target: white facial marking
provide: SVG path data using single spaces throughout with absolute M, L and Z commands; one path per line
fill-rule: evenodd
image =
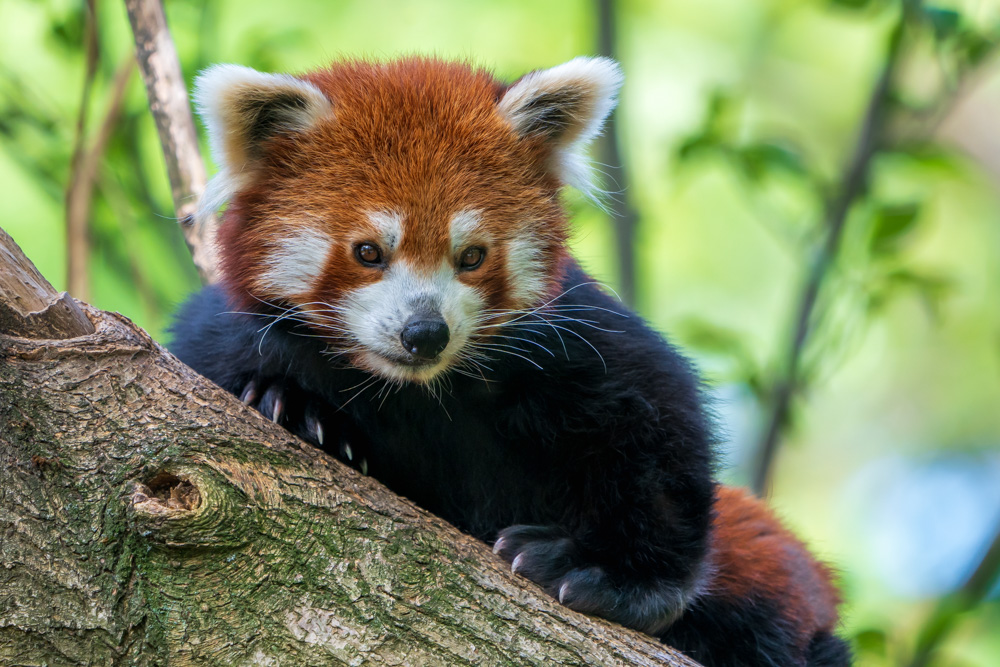
M 510 280 L 511 290 L 511 295 L 516 303 L 521 307 L 533 306 L 540 303 L 546 292 L 545 272 L 542 259 L 541 245 L 536 237 L 528 231 L 516 236 L 509 244 L 507 250 L 507 272 Z
M 344 322 L 352 337 L 363 347 L 362 364 L 374 372 L 396 380 L 426 382 L 450 366 L 465 345 L 471 333 L 475 316 L 485 305 L 477 290 L 462 283 L 457 279 L 454 266 L 449 260 L 443 260 L 438 269 L 432 274 L 416 271 L 404 261 L 391 263 L 379 282 L 355 290 L 345 298 Z M 410 356 L 401 343 L 400 335 L 407 320 L 417 312 L 438 312 L 449 327 L 449 344 L 436 360 L 425 365 L 413 366 L 404 365 Z
M 387 211 L 373 211 L 368 213 L 368 218 L 375 226 L 380 236 L 379 240 L 383 248 L 390 253 L 396 249 L 401 241 L 403 233 L 403 215 L 397 212 Z
M 290 298 L 307 293 L 315 287 L 316 280 L 321 276 L 334 243 L 325 233 L 310 227 L 303 227 L 276 242 L 270 251 L 264 263 L 266 267 L 259 280 L 268 290 L 284 297 Z
M 463 210 L 454 214 L 450 221 L 449 227 L 453 253 L 458 253 L 475 241 L 484 241 L 480 226 L 482 221 L 481 212 L 477 210 Z

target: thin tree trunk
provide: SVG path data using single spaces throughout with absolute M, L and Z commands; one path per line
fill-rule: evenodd
M 125 6 L 132 27 L 138 63 L 145 84 L 150 107 L 158 132 L 168 174 L 175 211 L 196 268 L 204 284 L 215 282 L 218 276 L 214 244 L 214 236 L 217 223 L 214 216 L 200 217 L 197 213 L 198 202 L 206 186 L 206 170 L 199 151 L 196 131 L 185 84 L 178 57 L 166 20 L 161 0 L 125 0 Z
M 474 665 L 694 665 L 650 638 L 568 610 L 520 577 L 483 545 L 298 440 L 186 367 L 122 316 L 100 312 L 54 293 L 6 235 L 0 233 L 0 614 L 0 665 Z
M 96 0 L 87 0 L 84 4 L 84 36 L 85 70 L 80 105 L 77 118 L 73 151 L 71 159 L 69 183 L 65 195 L 66 265 L 68 289 L 83 299 L 90 299 L 89 268 L 90 241 L 89 234 L 89 222 L 92 187 L 92 175 L 86 163 L 88 154 L 86 147 L 87 121 L 92 92 L 100 57 L 100 47 L 97 28 Z
M 626 304 L 635 307 L 638 287 L 635 246 L 639 215 L 632 201 L 632 195 L 629 189 L 629 181 L 620 149 L 619 126 L 616 114 L 612 114 L 598 144 L 600 159 L 607 181 L 607 186 L 612 190 L 607 199 L 607 209 L 614 229 L 619 272 L 619 295 Z M 617 46 L 617 7 L 614 0 L 597 0 L 599 54 L 615 59 L 619 58 Z

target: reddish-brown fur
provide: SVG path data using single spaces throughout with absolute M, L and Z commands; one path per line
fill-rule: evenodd
M 837 610 L 840 600 L 830 568 L 815 560 L 806 548 L 790 531 L 783 527 L 763 502 L 751 496 L 746 490 L 732 487 L 720 487 L 717 493 L 709 562 L 714 569 L 712 594 L 736 600 L 778 600 L 784 617 L 791 627 L 796 627 L 802 651 L 814 635 L 821 631 L 833 632 L 837 623 Z
M 479 210 L 492 243 L 481 270 L 460 274 L 460 279 L 480 289 L 492 309 L 524 306 L 509 302 L 510 286 L 504 250 L 506 242 L 531 233 L 541 250 L 539 261 L 548 268 L 551 288 L 555 286 L 565 251 L 567 223 L 558 199 L 559 180 L 545 168 L 552 148 L 542 138 L 520 138 L 496 110 L 496 104 L 506 87 L 490 75 L 465 65 L 426 59 L 411 59 L 383 64 L 345 63 L 302 77 L 317 86 L 332 102 L 333 114 L 308 131 L 272 138 L 252 182 L 232 200 L 219 236 L 224 275 L 234 294 L 246 295 L 244 307 L 254 307 L 257 299 L 277 299 L 263 291 L 257 281 L 271 241 L 289 233 L 289 225 L 309 224 L 326 233 L 337 243 L 318 287 L 300 300 L 334 303 L 347 291 L 380 279 L 378 273 L 360 265 L 352 255 L 354 244 L 379 238 L 366 213 L 379 210 L 398 211 L 404 215 L 404 229 L 419 228 L 419 233 L 406 234 L 393 257 L 432 272 L 451 253 L 448 224 L 452 215 L 461 210 Z

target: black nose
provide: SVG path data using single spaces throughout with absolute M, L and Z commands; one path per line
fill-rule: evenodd
M 405 324 L 400 336 L 403 347 L 416 358 L 431 360 L 435 358 L 444 350 L 448 343 L 450 334 L 448 326 L 438 314 L 418 314 L 410 317 Z

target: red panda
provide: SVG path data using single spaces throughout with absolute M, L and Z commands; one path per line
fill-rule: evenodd
M 217 240 L 223 280 L 193 297 L 174 320 L 172 349 L 177 356 L 272 419 L 493 546 L 515 572 L 534 580 L 563 604 L 655 635 L 709 667 L 772 665 L 842 666 L 851 662 L 846 643 L 836 636 L 838 596 L 829 573 L 756 499 L 713 481 L 713 437 L 698 378 L 683 355 L 587 276 L 567 250 L 568 221 L 559 193 L 566 184 L 591 192 L 584 150 L 611 111 L 623 77 L 615 62 L 602 58 L 580 58 L 506 83 L 465 64 L 410 58 L 387 63 L 345 62 L 302 76 L 263 73 L 231 65 L 214 66 L 198 78 L 197 99 L 220 170 L 202 201 L 205 211 L 227 206 Z

